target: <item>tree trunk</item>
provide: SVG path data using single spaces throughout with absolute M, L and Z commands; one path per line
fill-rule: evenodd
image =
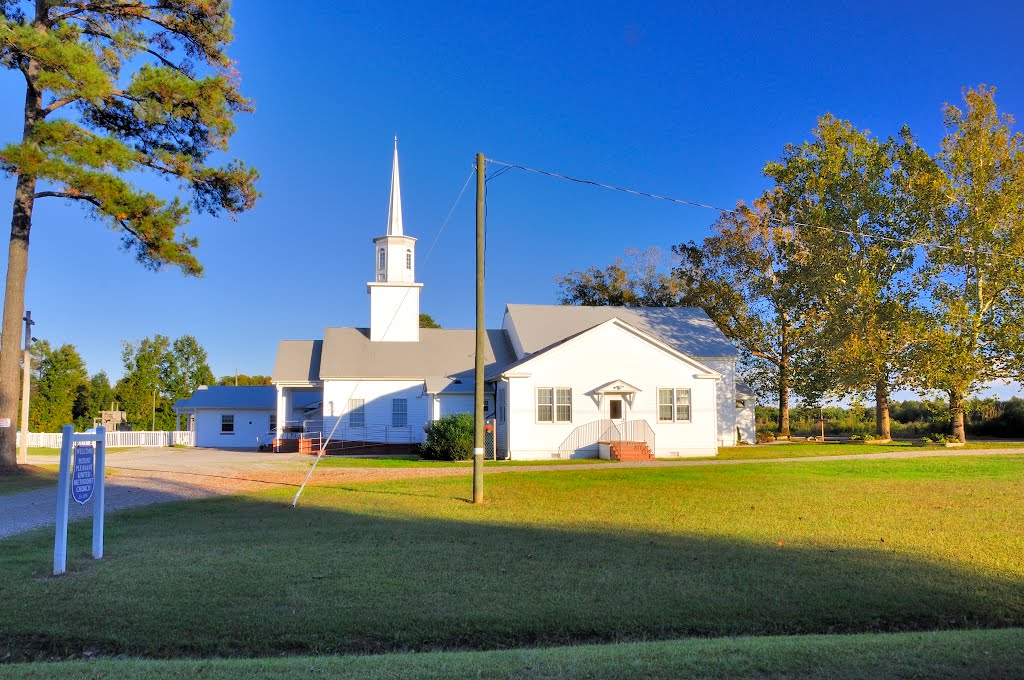
M 2 325 L 0 329 L 0 419 L 4 419 L 10 426 L 0 428 L 0 469 L 16 469 L 17 463 L 16 426 L 19 408 L 22 352 L 21 341 L 30 229 L 36 186 L 36 177 L 21 172 L 17 177 L 12 219 Z M 27 84 L 25 108 L 23 140 L 29 139 L 36 124 L 44 118 L 40 94 L 31 86 Z M 36 68 L 33 63 L 27 69 L 30 82 L 34 80 Z
M 875 397 L 876 432 L 880 439 L 891 439 L 891 433 L 888 385 L 884 379 L 879 379 L 876 384 Z
M 949 396 L 949 410 L 952 428 L 952 434 L 959 442 L 966 442 L 966 438 L 964 412 L 963 393 L 958 390 L 950 390 L 948 394 Z
M 790 437 L 790 412 L 789 405 L 790 387 L 789 366 L 787 360 L 783 360 L 780 364 L 779 369 L 779 401 L 778 424 L 778 436 Z

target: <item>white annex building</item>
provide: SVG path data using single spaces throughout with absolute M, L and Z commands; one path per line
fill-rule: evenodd
M 485 415 L 493 424 L 498 458 L 527 459 L 595 457 L 608 451 L 600 442 L 618 442 L 657 456 L 714 456 L 719 446 L 754 440 L 754 394 L 736 378 L 737 351 L 705 313 L 698 308 L 633 308 L 508 304 L 500 328 L 487 331 Z M 396 143 L 392 174 L 389 212 L 386 233 L 373 239 L 373 276 L 367 285 L 371 311 L 369 328 L 327 327 L 321 339 L 280 341 L 272 377 L 276 392 L 275 429 L 279 440 L 299 432 L 318 433 L 334 442 L 405 445 L 423 442 L 426 424 L 453 412 L 473 412 L 474 331 L 419 328 L 420 283 L 415 279 L 415 239 L 404 232 Z

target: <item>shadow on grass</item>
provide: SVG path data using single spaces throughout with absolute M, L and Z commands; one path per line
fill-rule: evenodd
M 890 548 L 876 550 L 752 543 L 712 536 L 627 530 L 561 529 L 476 522 L 462 503 L 448 507 L 452 519 L 428 519 L 389 506 L 364 513 L 323 507 L 286 508 L 286 491 L 257 497 L 235 497 L 151 507 L 109 517 L 106 560 L 96 563 L 85 557 L 90 531 L 82 522 L 71 531 L 70 575 L 48 579 L 53 530 L 5 540 L 0 558 L 0 655 L 15 660 L 60 656 L 85 651 L 136 656 L 255 656 L 449 649 L 487 649 L 571 643 L 704 636 L 893 631 L 1024 626 L 1024 589 L 1021 582 L 919 559 Z M 318 502 L 342 491 L 324 490 Z

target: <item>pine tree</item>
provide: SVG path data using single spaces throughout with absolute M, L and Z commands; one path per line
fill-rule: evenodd
M 250 209 L 257 198 L 256 171 L 235 160 L 219 167 L 211 163 L 211 155 L 225 151 L 235 129 L 234 114 L 253 110 L 238 89 L 238 75 L 224 50 L 232 38 L 229 0 L 175 0 L 147 3 L 132 0 L 0 0 L 0 65 L 21 73 L 26 84 L 21 141 L 0 148 L 0 170 L 16 179 L 0 348 L 0 417 L 15 418 L 18 402 L 20 340 L 33 205 L 39 198 L 59 198 L 78 205 L 123 234 L 124 243 L 147 268 L 179 267 L 186 275 L 199 275 L 203 271 L 193 251 L 198 241 L 182 231 L 192 207 L 201 212 L 232 215 Z M 140 173 L 166 178 L 191 197 L 161 197 L 131 182 Z M 14 428 L 0 429 L 0 468 L 16 465 Z

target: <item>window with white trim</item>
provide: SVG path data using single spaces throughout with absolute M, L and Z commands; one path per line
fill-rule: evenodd
M 691 422 L 691 391 L 687 388 L 658 388 L 658 422 Z
M 572 398 L 572 392 L 571 388 L 555 388 L 555 418 L 556 422 L 572 422 L 572 410 L 571 406 Z
M 538 422 L 572 422 L 572 388 L 546 388 L 537 388 L 537 407 L 536 416 Z
M 411 249 L 406 249 L 406 269 L 411 271 L 412 267 L 412 253 Z
M 221 430 L 221 434 L 234 434 L 234 415 L 222 414 Z
M 537 388 L 537 422 L 553 422 L 554 411 L 553 406 L 553 388 Z
M 392 427 L 404 427 L 408 426 L 408 410 L 407 399 L 403 398 L 392 399 Z
M 378 269 L 382 270 L 386 269 L 386 250 L 383 248 L 379 248 L 378 253 Z
M 349 419 L 349 427 L 365 427 L 365 399 L 349 399 L 348 405 Z
M 271 413 L 269 416 L 269 431 L 276 431 L 277 427 L 276 426 L 277 420 L 276 413 Z

